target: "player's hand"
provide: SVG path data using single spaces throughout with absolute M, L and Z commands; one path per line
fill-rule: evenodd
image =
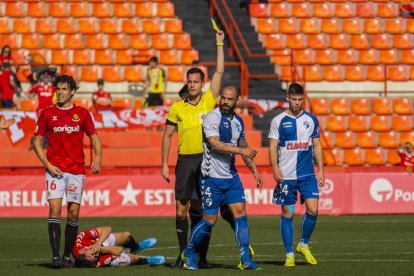
M 225 36 L 223 31 L 222 30 L 218 30 L 216 34 L 216 42 L 219 43 L 224 42 L 224 40 Z
M 324 173 L 325 172 L 321 171 L 319 172 L 318 173 L 318 183 L 319 187 L 323 187 L 325 184 L 325 178 Z
M 102 245 L 98 242 L 96 242 L 96 243 L 91 246 L 91 247 L 93 254 L 94 255 L 98 255 L 100 252 Z
M 245 157 L 252 158 L 252 159 L 256 156 L 257 152 L 257 151 L 252 149 L 249 147 L 244 147 L 242 148 L 241 149 L 241 155 Z
M 91 165 L 91 169 L 93 174 L 98 174 L 101 170 L 101 158 L 97 156 L 96 156 Z
M 257 188 L 261 189 L 263 184 L 263 180 L 261 176 L 257 170 L 253 175 L 257 182 Z
M 276 182 L 280 182 L 283 181 L 283 176 L 281 171 L 279 167 L 274 167 L 273 169 L 273 173 L 274 179 Z
M 63 172 L 57 167 L 49 163 L 47 167 L 46 168 L 49 173 L 53 176 L 59 176 L 57 177 L 63 176 Z
M 163 164 L 162 169 L 162 176 L 164 179 L 165 180 L 169 183 L 170 183 L 169 172 L 168 164 Z
M 7 120 L 3 117 L 0 121 L 0 129 L 6 129 L 11 126 L 11 125 L 15 123 L 15 118 L 7 119 Z

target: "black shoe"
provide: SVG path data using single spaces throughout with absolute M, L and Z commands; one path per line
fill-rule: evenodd
M 184 262 L 181 257 L 181 254 L 176 260 L 175 265 L 174 263 L 173 268 L 183 268 Z
M 61 267 L 64 268 L 73 268 L 74 266 L 74 265 L 71 259 L 69 258 L 71 257 L 63 257 L 61 264 Z
M 59 269 L 62 268 L 62 261 L 60 257 L 61 256 L 57 256 L 53 257 L 51 265 L 51 268 L 55 269 Z
M 198 263 L 199 270 L 200 269 L 209 269 L 213 268 L 213 265 L 211 264 L 206 260 L 200 260 Z

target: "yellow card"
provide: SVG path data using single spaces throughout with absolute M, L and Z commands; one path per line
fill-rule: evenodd
M 217 24 L 213 18 L 211 18 L 213 29 L 217 32 L 219 29 L 217 25 Z

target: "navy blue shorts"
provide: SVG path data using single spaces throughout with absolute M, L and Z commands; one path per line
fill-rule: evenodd
M 302 199 L 307 200 L 305 199 L 314 198 L 319 199 L 319 194 L 317 181 L 316 176 L 312 175 L 312 176 L 297 180 L 284 180 L 277 185 L 274 191 L 273 198 L 274 203 L 281 205 L 294 205 L 297 201 L 297 191 L 299 191 L 301 195 Z

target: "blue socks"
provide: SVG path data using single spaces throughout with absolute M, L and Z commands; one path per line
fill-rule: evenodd
M 283 216 L 281 216 L 281 218 L 280 229 L 283 243 L 287 254 L 292 253 L 293 253 L 293 237 L 294 233 L 293 222 L 293 218 L 287 218 Z
M 301 245 L 307 245 L 309 241 L 311 235 L 315 227 L 317 220 L 317 216 L 312 215 L 306 212 L 304 216 L 303 217 L 302 224 L 301 229 L 302 227 L 302 231 L 301 240 L 300 238 Z
M 203 218 L 191 231 L 190 240 L 186 249 L 185 250 L 185 255 L 194 255 L 195 253 L 195 249 L 201 242 L 205 236 L 209 235 L 214 224 L 212 224 Z
M 250 235 L 247 220 L 247 216 L 243 216 L 234 220 L 235 222 L 235 234 L 236 238 L 239 248 L 242 262 L 246 262 L 250 260 L 249 253 Z

